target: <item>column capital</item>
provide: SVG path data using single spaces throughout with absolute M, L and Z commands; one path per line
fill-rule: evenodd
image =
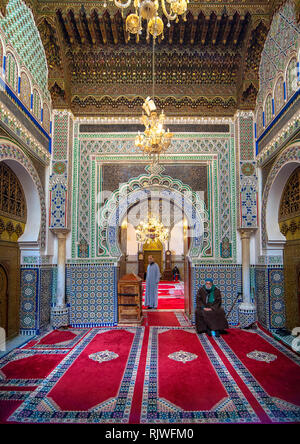
M 70 231 L 70 229 L 66 228 L 54 228 L 56 229 L 50 228 L 51 232 L 55 234 L 58 238 L 65 238 Z
M 249 239 L 253 233 L 258 229 L 256 228 L 239 228 L 238 230 L 240 233 L 240 235 L 242 239 Z

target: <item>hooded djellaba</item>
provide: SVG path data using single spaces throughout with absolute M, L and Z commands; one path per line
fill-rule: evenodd
M 220 332 L 224 332 L 224 330 L 228 328 L 228 324 L 224 310 L 221 306 L 222 302 L 221 293 L 219 289 L 213 284 L 213 280 L 211 278 L 207 278 L 204 285 L 198 289 L 196 300 L 196 309 L 195 313 L 196 319 L 196 329 L 198 333 L 207 333 L 211 335 L 219 336 Z

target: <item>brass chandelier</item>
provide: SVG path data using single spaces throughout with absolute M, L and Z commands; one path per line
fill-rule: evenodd
M 167 241 L 169 237 L 169 230 L 160 222 L 154 217 L 149 216 L 147 222 L 141 221 L 136 230 L 136 238 L 138 243 L 144 243 L 149 240 L 159 240 L 163 243 Z
M 143 133 L 138 132 L 135 141 L 135 146 L 141 149 L 144 154 L 149 156 L 151 161 L 151 172 L 155 173 L 155 167 L 159 162 L 159 156 L 169 148 L 173 134 L 168 130 L 164 130 L 165 116 L 163 109 L 159 116 L 154 101 L 155 69 L 155 39 L 153 39 L 152 60 L 152 97 L 147 97 L 143 105 L 143 110 L 146 112 L 142 114 L 141 123 L 146 127 Z
M 142 30 L 142 19 L 147 20 L 147 39 L 150 33 L 155 38 L 161 34 L 163 39 L 164 23 L 158 14 L 159 6 L 159 0 L 128 0 L 123 2 L 118 0 L 108 0 L 114 2 L 115 6 L 121 9 L 122 15 L 124 10 L 130 7 L 132 2 L 136 12 L 129 14 L 126 19 L 126 31 L 132 34 L 140 34 Z M 170 26 L 170 21 L 174 20 L 178 21 L 178 17 L 182 15 L 185 22 L 186 20 L 187 5 L 190 0 L 166 0 L 169 5 L 168 7 L 169 11 L 167 11 L 165 0 L 161 0 L 160 0 L 162 12 L 166 17 L 168 21 L 167 26 Z M 104 7 L 107 7 L 106 0 L 104 0 Z

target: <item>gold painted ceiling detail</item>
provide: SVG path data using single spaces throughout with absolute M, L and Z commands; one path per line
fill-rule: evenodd
M 233 115 L 237 109 L 254 109 L 259 86 L 258 73 L 261 54 L 273 15 L 283 2 L 279 0 L 245 0 L 213 1 L 191 1 L 188 6 L 187 20 L 179 19 L 178 23 L 172 22 L 169 28 L 164 17 L 164 39 L 157 37 L 155 62 L 156 92 L 155 103 L 171 116 L 179 113 L 183 115 Z M 70 108 L 75 115 L 139 115 L 142 104 L 147 95 L 151 94 L 152 74 L 151 39 L 147 39 L 145 26 L 141 35 L 130 37 L 125 25 L 126 17 L 109 1 L 106 9 L 102 7 L 103 2 L 85 1 L 60 2 L 43 0 L 24 1 L 32 9 L 46 53 L 49 71 L 49 86 L 54 108 Z M 0 0 L 1 12 L 5 7 L 6 1 Z

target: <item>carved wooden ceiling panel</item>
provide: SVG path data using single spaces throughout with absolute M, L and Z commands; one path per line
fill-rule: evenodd
M 258 87 L 258 72 L 261 53 L 273 15 L 283 1 L 277 0 L 245 0 L 213 1 L 208 0 L 189 3 L 186 22 L 180 17 L 178 23 L 172 22 L 169 28 L 164 17 L 165 30 L 164 37 L 156 39 L 155 56 L 155 96 L 158 107 L 162 107 L 168 115 L 233 115 L 237 109 L 254 109 Z M 32 9 L 46 53 L 49 71 L 49 86 L 54 107 L 71 109 L 75 115 L 140 115 L 144 98 L 152 93 L 152 41 L 147 40 L 145 28 L 138 38 L 129 35 L 125 28 L 125 20 L 130 11 L 123 17 L 117 8 L 109 1 L 107 9 L 102 8 L 104 2 L 84 1 L 40 1 L 30 0 L 26 2 Z M 6 0 L 0 2 L 3 8 Z

